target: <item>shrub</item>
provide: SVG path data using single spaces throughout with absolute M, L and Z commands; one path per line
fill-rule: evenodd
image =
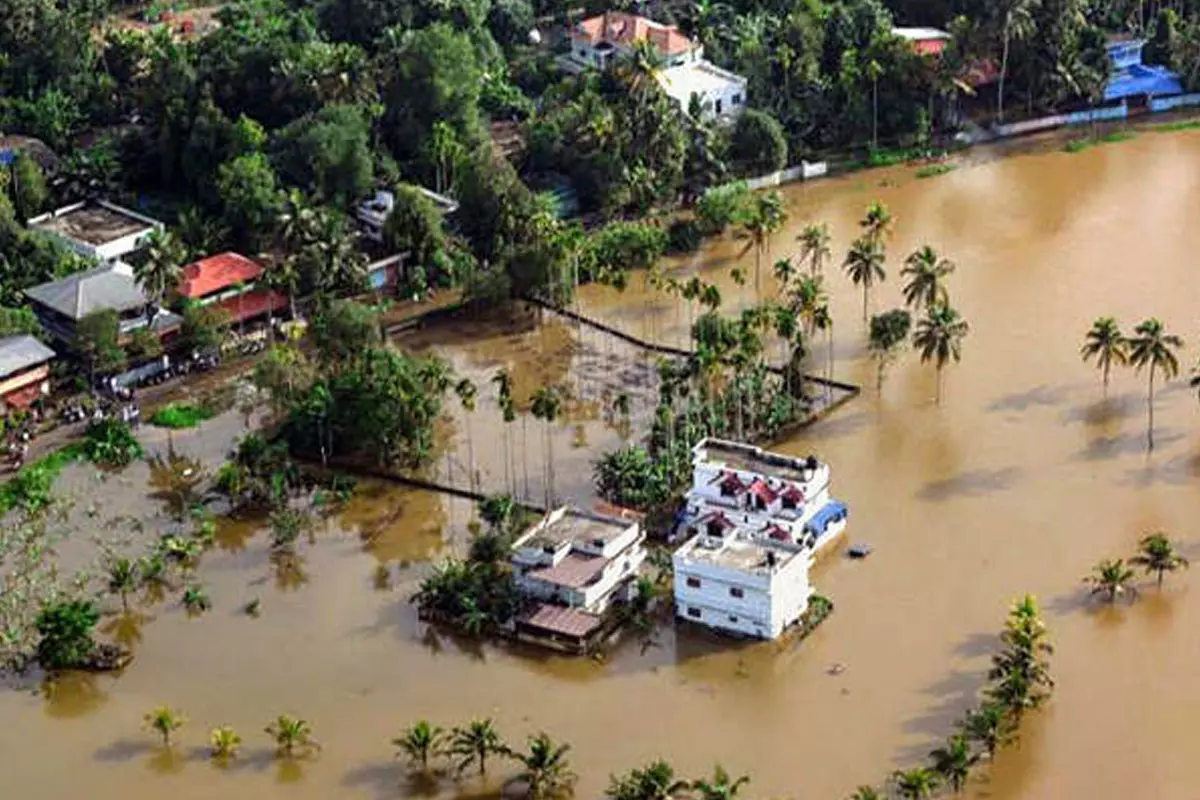
M 668 230 L 669 251 L 675 253 L 687 253 L 696 251 L 700 247 L 702 240 L 699 224 L 693 219 L 676 219 L 670 226 Z
M 743 181 L 707 189 L 696 203 L 695 216 L 700 233 L 705 236 L 717 235 L 724 232 L 728 227 L 739 219 L 747 207 L 751 194 Z
M 194 427 L 204 420 L 210 419 L 213 415 L 212 409 L 205 405 L 199 404 L 171 403 L 159 409 L 149 420 L 149 423 L 156 426 L 172 429 L 185 429 Z
M 754 175 L 764 174 L 783 169 L 787 162 L 788 150 L 787 143 L 782 127 L 778 121 L 768 113 L 749 108 L 738 120 L 734 128 L 731 139 L 731 154 L 743 173 Z
M 92 422 L 87 428 L 83 451 L 88 460 L 100 466 L 117 468 L 125 466 L 143 455 L 143 449 L 127 423 L 112 417 Z
M 93 603 L 83 600 L 56 601 L 44 607 L 38 616 L 35 624 L 40 637 L 37 647 L 36 656 L 43 668 L 52 670 L 77 668 L 87 666 L 96 649 L 96 643 L 92 636 L 92 632 L 99 620 L 99 614 Z

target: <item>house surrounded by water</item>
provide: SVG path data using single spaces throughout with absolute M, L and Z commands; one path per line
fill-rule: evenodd
M 814 591 L 808 576 L 816 554 L 845 530 L 848 508 L 830 496 L 830 467 L 812 456 L 797 458 L 765 451 L 755 446 L 708 438 L 693 449 L 693 481 L 686 498 L 679 530 L 688 539 L 674 554 L 674 594 L 678 618 L 728 632 L 760 638 L 775 638 L 801 618 Z

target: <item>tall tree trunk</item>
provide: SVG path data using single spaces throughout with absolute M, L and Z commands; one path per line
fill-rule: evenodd
M 522 443 L 522 467 L 524 488 L 523 493 L 524 498 L 528 500 L 530 493 L 528 466 L 527 435 L 527 414 L 522 414 L 521 421 L 522 433 L 521 431 Z
M 935 404 L 940 406 L 940 402 L 942 395 L 942 385 L 943 365 L 939 363 L 936 368 L 936 377 L 935 384 L 936 382 L 935 395 Z
M 872 143 L 872 150 L 878 150 L 878 94 L 877 89 L 878 81 L 878 77 L 873 77 L 873 89 L 872 94 L 873 116 Z
M 1001 67 L 998 85 L 998 119 L 999 123 L 1003 124 L 1004 104 L 1004 92 L 1010 43 L 1010 39 L 1007 22 L 1005 28 Z
M 866 323 L 868 319 L 869 298 L 870 286 L 870 282 L 864 282 L 863 287 L 863 303 L 862 318 L 864 323 Z
M 1148 429 L 1147 433 L 1148 451 L 1152 452 L 1154 448 L 1153 432 L 1154 426 L 1154 374 L 1155 368 L 1152 362 L 1149 372 L 1148 411 Z

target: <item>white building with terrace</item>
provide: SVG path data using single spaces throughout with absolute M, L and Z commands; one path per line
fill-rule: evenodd
M 552 512 L 530 528 L 514 542 L 510 561 L 518 590 L 531 601 L 528 609 L 517 620 L 517 630 L 541 641 L 558 641 L 569 649 L 582 648 L 593 633 L 600 629 L 603 614 L 614 601 L 631 599 L 637 576 L 646 557 L 644 531 L 640 522 L 599 516 L 562 507 Z
M 813 593 L 808 574 L 817 553 L 844 531 L 848 510 L 830 495 L 830 467 L 813 457 L 795 458 L 728 441 L 707 438 L 693 449 L 693 481 L 678 530 L 688 539 L 674 554 L 674 594 L 679 618 L 734 633 L 762 638 L 775 638 L 802 616 Z

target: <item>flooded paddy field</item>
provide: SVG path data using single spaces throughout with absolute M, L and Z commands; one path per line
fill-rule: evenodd
M 664 625 L 648 643 L 630 641 L 603 661 L 574 660 L 455 640 L 424 628 L 407 600 L 432 561 L 466 546 L 470 504 L 372 482 L 300 547 L 303 579 L 274 572 L 264 534 L 251 522 L 224 523 L 197 573 L 213 598 L 214 610 L 189 620 L 175 597 L 137 610 L 147 621 L 125 620 L 137 659 L 123 675 L 70 678 L 46 694 L 36 684 L 0 692 L 0 764 L 22 799 L 387 798 L 417 795 L 388 741 L 421 716 L 446 726 L 488 715 L 514 744 L 540 729 L 570 744 L 581 797 L 598 797 L 610 774 L 661 756 L 687 776 L 708 772 L 715 762 L 752 777 L 747 796 L 834 799 L 926 754 L 974 697 L 1010 599 L 1028 591 L 1040 596 L 1054 640 L 1056 689 L 1048 708 L 1026 721 L 1020 746 L 1004 752 L 967 793 L 999 800 L 1090 797 L 1193 798 L 1200 775 L 1190 723 L 1200 708 L 1197 574 L 1171 577 L 1160 593 L 1148 580 L 1137 604 L 1100 608 L 1086 603 L 1080 579 L 1099 558 L 1128 554 L 1144 533 L 1162 528 L 1200 559 L 1200 407 L 1182 375 L 1156 395 L 1157 449 L 1145 452 L 1145 376 L 1118 369 L 1106 398 L 1097 373 L 1078 359 L 1082 335 L 1096 316 L 1115 315 L 1126 329 L 1154 315 L 1189 343 L 1180 358 L 1185 372 L 1200 358 L 1200 224 L 1200 134 L 1151 135 L 1078 153 L 1033 152 L 917 181 L 908 169 L 869 173 L 785 190 L 790 222 L 775 238 L 771 258 L 795 252 L 794 237 L 806 221 L 828 221 L 838 262 L 867 203 L 882 199 L 897 217 L 885 285 L 874 294 L 877 311 L 900 304 L 898 273 L 904 255 L 927 242 L 960 265 L 949 283 L 952 301 L 971 325 L 961 364 L 948 368 L 943 402 L 934 405 L 934 370 L 908 353 L 893 367 L 881 393 L 875 393 L 861 318 L 861 294 L 831 266 L 836 377 L 868 386 L 862 397 L 778 447 L 790 453 L 814 452 L 833 465 L 835 491 L 852 509 L 847 539 L 875 547 L 863 563 L 832 554 L 816 567 L 814 583 L 837 609 L 803 645 L 742 644 Z M 604 343 L 590 346 L 552 320 L 528 331 L 416 333 L 479 383 L 506 364 L 518 387 L 570 379 L 583 358 L 603 363 Z M 84 540 L 112 514 L 158 515 L 146 464 L 100 481 L 89 467 L 70 466 L 58 483 L 75 503 Z M 637 275 L 624 295 L 602 287 L 584 288 L 580 310 L 638 335 L 679 343 L 689 314 L 671 298 L 644 294 Z M 285 768 L 271 761 L 263 726 L 283 711 L 305 717 L 325 748 L 318 758 Z M 213 469 L 244 425 L 236 410 L 173 438 L 174 448 Z M 555 428 L 556 495 L 575 499 L 589 488 L 591 449 L 568 447 L 580 414 Z M 730 308 L 753 298 L 727 277 L 739 243 L 721 241 L 670 269 L 718 282 Z M 503 486 L 503 427 L 482 384 L 480 409 L 469 421 L 476 457 Z M 143 714 L 160 703 L 179 707 L 189 719 L 176 758 L 165 760 L 141 725 Z M 231 724 L 247 738 L 244 759 L 225 770 L 200 753 L 210 727 Z M 584 433 L 597 452 L 622 438 L 597 412 Z M 444 797 L 484 795 L 496 785 L 445 781 L 434 791 Z M 541 421 L 528 420 L 530 459 L 541 452 Z M 259 619 L 240 612 L 253 597 L 262 600 Z M 166 433 L 146 432 L 151 448 L 166 448 Z

